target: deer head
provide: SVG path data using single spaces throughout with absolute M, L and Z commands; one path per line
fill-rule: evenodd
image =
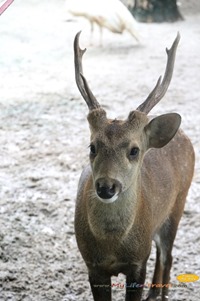
M 79 42 L 80 32 L 76 36 L 74 41 L 75 69 L 76 82 L 79 90 L 86 102 L 89 109 L 88 120 L 91 132 L 90 153 L 90 159 L 93 176 L 94 187 L 98 198 L 105 203 L 111 203 L 130 191 L 129 187 L 133 185 L 137 186 L 143 160 L 145 153 L 151 148 L 160 148 L 166 145 L 175 135 L 181 123 L 181 116 L 175 113 L 165 114 L 155 118 L 150 121 L 147 115 L 154 106 L 162 99 L 166 92 L 170 83 L 172 77 L 176 51 L 180 38 L 179 32 L 170 50 L 166 49 L 168 59 L 165 72 L 163 79 L 159 78 L 156 85 L 145 101 L 135 110 L 131 111 L 126 120 L 108 119 L 105 111 L 100 105 L 91 91 L 83 74 L 82 63 L 82 57 L 86 49 L 82 50 L 79 46 Z

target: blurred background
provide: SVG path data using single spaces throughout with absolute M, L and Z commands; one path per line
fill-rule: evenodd
M 200 94 L 199 90 L 200 76 L 200 2 L 195 0 L 165 1 L 154 0 L 123 1 L 126 6 L 116 0 L 103 1 L 81 0 L 26 0 L 15 1 L 0 17 L 0 301 L 11 300 L 57 301 L 92 300 L 85 266 L 77 248 L 74 234 L 73 217 L 78 179 L 82 169 L 88 162 L 89 131 L 86 118 L 88 109 L 77 89 L 74 76 L 73 45 L 74 35 L 82 29 L 80 42 L 82 48 L 86 47 L 87 51 L 83 59 L 84 72 L 93 92 L 111 118 L 126 118 L 130 110 L 135 109 L 147 96 L 154 86 L 159 76 L 163 74 L 167 58 L 165 48 L 170 47 L 178 31 L 182 34 L 178 48 L 173 78 L 167 94 L 153 110 L 153 114 L 176 112 L 182 115 L 182 127 L 193 143 L 196 151 L 196 164 L 195 173 L 184 213 L 173 249 L 174 262 L 171 274 L 171 282 L 178 285 L 176 276 L 182 273 L 193 273 L 200 276 L 200 204 L 200 151 L 199 133 L 200 129 Z M 188 283 L 186 288 L 175 288 L 169 292 L 172 300 L 198 300 L 200 292 L 200 281 Z M 150 283 L 155 252 L 154 247 L 149 261 L 146 282 Z M 113 300 L 122 301 L 124 294 L 123 290 L 115 287 Z M 124 283 L 124 278 L 120 275 L 114 282 Z

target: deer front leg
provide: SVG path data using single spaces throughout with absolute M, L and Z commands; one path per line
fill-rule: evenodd
M 138 267 L 136 268 L 132 267 L 132 271 L 128 274 L 127 273 L 126 282 L 126 301 L 140 301 L 142 296 L 144 281 L 145 283 L 146 269 L 146 265 L 147 264 L 143 265 L 141 269 L 138 272 Z
M 93 296 L 94 300 L 95 301 L 110 301 L 112 300 L 111 295 L 111 277 L 107 275 L 105 275 L 95 272 L 89 272 L 89 280 Z
M 146 301 L 156 301 L 156 298 L 160 295 L 161 289 L 161 288 L 156 286 L 157 284 L 161 284 L 162 282 L 163 269 L 161 261 L 161 251 L 159 245 L 156 245 L 157 250 L 156 255 L 156 262 L 153 279 L 152 281 L 152 285 L 149 291 L 148 296 L 145 300 Z

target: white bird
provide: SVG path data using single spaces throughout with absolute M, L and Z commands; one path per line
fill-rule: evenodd
M 91 35 L 93 32 L 95 22 L 99 27 L 102 36 L 102 28 L 104 27 L 110 30 L 111 32 L 121 34 L 125 31 L 127 31 L 139 42 L 139 36 L 136 30 L 137 25 L 136 21 L 132 15 L 123 3 L 119 0 L 66 0 L 66 6 L 68 13 L 74 16 L 80 17 L 84 17 L 90 21 L 91 27 Z

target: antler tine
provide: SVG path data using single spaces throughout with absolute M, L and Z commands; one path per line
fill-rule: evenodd
M 81 49 L 79 46 L 79 37 L 81 33 L 81 31 L 77 33 L 74 40 L 74 57 L 75 69 L 75 73 L 76 83 L 79 90 L 82 96 L 86 102 L 90 111 L 91 110 L 101 107 L 100 106 L 98 102 L 93 94 L 90 89 L 88 85 L 87 81 L 83 75 L 82 62 L 82 57 L 86 50 L 87 49 Z
M 172 45 L 170 49 L 166 49 L 167 57 L 168 55 L 167 63 L 164 76 L 162 82 L 161 81 L 162 77 L 159 78 L 156 85 L 145 101 L 137 108 L 137 110 L 145 113 L 148 114 L 155 105 L 162 99 L 166 92 L 170 84 L 173 72 L 175 59 L 177 47 L 180 40 L 180 35 L 178 31 L 177 36 Z

